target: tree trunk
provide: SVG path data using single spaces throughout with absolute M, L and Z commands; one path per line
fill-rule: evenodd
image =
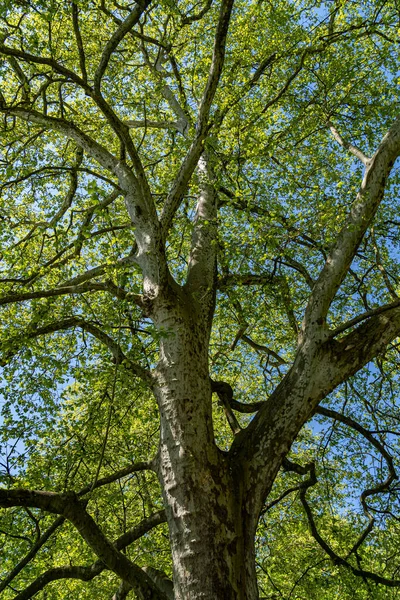
M 157 383 L 155 390 L 161 417 L 160 446 L 158 460 L 158 473 L 168 520 L 174 569 L 174 586 L 175 600 L 219 599 L 228 600 L 256 600 L 258 596 L 254 564 L 254 531 L 246 535 L 243 508 L 242 487 L 227 455 L 215 446 L 212 419 L 212 395 L 208 367 L 208 351 L 209 331 L 193 302 L 186 299 L 179 293 L 180 298 L 173 309 L 165 306 L 157 311 L 156 324 L 162 336 L 159 364 L 156 371 Z

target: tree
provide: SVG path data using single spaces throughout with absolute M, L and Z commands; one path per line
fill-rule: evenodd
M 397 2 L 236 1 L 99 1 L 49 2 L 22 0 L 2 5 L 0 108 L 2 115 L 1 273 L 3 400 L 1 531 L 5 559 L 0 587 L 7 598 L 52 597 L 125 597 L 132 591 L 140 599 L 248 599 L 284 597 L 334 598 L 340 586 L 343 599 L 359 584 L 358 598 L 381 597 L 398 588 L 398 464 L 397 368 L 400 322 L 396 159 L 400 153 L 396 57 L 399 10 Z

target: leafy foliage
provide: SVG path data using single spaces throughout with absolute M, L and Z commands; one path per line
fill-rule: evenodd
M 213 65 L 212 50 L 222 2 L 157 1 L 156 3 L 18 1 L 1 3 L 0 102 L 3 122 L 0 160 L 1 385 L 1 487 L 55 491 L 82 490 L 89 512 L 110 540 L 115 540 L 164 507 L 159 484 L 150 464 L 157 452 L 160 414 L 143 373 L 156 367 L 161 341 L 176 334 L 153 323 L 146 308 L 141 267 L 135 259 L 137 228 L 120 183 L 104 159 L 96 159 L 95 141 L 118 161 L 136 169 L 127 140 L 131 139 L 147 178 L 157 214 L 161 216 L 198 134 L 212 164 L 214 190 L 218 195 L 218 236 L 212 241 L 218 256 L 216 303 L 209 349 L 210 378 L 230 383 L 235 400 L 247 406 L 267 399 L 287 374 L 295 358 L 305 310 L 312 289 L 343 226 L 360 185 L 364 166 L 359 156 L 371 157 L 399 113 L 397 30 L 400 13 L 397 2 L 236 1 L 230 22 L 223 69 L 205 122 L 199 118 Z M 399 469 L 398 341 L 392 340 L 385 350 L 323 400 L 331 414 L 317 413 L 300 432 L 262 510 L 255 546 L 260 595 L 270 599 L 398 598 L 399 560 L 399 492 L 395 478 L 384 480 Z M 326 326 L 334 331 L 356 316 L 399 301 L 399 173 L 395 166 L 386 184 L 385 194 L 330 307 Z M 4 599 L 33 597 L 23 591 L 51 568 L 92 565 L 98 559 L 71 524 L 63 520 L 44 544 L 36 548 L 56 517 L 41 509 L 16 506 L 2 511 L 0 525 L 2 594 Z M 165 251 L 171 276 L 182 286 L 186 280 L 198 198 L 202 191 L 202 177 L 195 171 L 182 188 L 182 198 L 166 237 Z M 42 587 L 37 597 L 50 599 L 108 597 L 116 591 L 120 578 L 107 569 L 85 582 L 71 575 Z M 125 547 L 126 556 L 141 567 L 152 566 L 172 576 L 167 526 L 159 523 Z M 213 419 L 216 444 L 228 452 L 234 436 L 227 419 L 233 412 L 214 394 Z M 136 10 L 139 16 L 108 54 L 99 89 L 95 91 L 96 72 L 117 32 Z M 235 415 L 237 426 L 244 428 L 253 419 L 251 412 Z M 309 506 L 315 527 L 333 554 L 329 556 L 310 525 Z M 364 574 L 368 572 L 397 583 L 391 587 Z M 12 569 L 31 553 L 31 557 L 14 578 Z M 102 486 L 102 480 L 126 468 L 127 472 Z

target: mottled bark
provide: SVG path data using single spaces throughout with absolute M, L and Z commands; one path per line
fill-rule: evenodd
M 211 384 L 208 367 L 208 354 L 209 322 L 205 315 L 199 319 L 200 307 L 186 291 L 179 289 L 172 306 L 164 305 L 158 308 L 154 320 L 162 333 L 160 358 L 156 373 L 155 393 L 158 401 L 161 419 L 160 445 L 158 459 L 158 473 L 166 510 L 174 569 L 174 591 L 176 600 L 190 600 L 218 598 L 229 600 L 254 600 L 257 596 L 254 568 L 254 551 L 254 532 L 246 537 L 243 531 L 245 524 L 242 512 L 243 502 L 240 478 L 228 456 L 215 446 L 211 408 Z

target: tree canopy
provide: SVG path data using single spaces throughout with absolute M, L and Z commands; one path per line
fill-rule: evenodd
M 400 586 L 399 405 L 399 171 L 394 162 L 400 153 L 398 54 L 400 7 L 397 1 L 246 0 L 164 1 L 65 0 L 3 2 L 0 8 L 0 111 L 1 115 L 0 186 L 0 409 L 0 591 L 4 600 L 87 598 L 207 598 L 179 587 L 173 525 L 163 448 L 174 454 L 162 419 L 189 434 L 214 465 L 211 445 L 242 474 L 247 497 L 254 486 L 253 526 L 257 527 L 254 556 L 260 597 L 272 599 L 398 598 Z M 183 379 L 198 376 L 197 389 L 212 392 L 192 432 L 175 390 L 174 352 L 189 359 Z M 186 313 L 193 335 L 186 349 L 183 344 Z M 176 480 L 186 486 L 184 460 Z M 256 591 L 230 597 L 254 599 Z M 201 501 L 198 491 L 186 510 Z M 208 358 L 208 371 L 203 367 L 202 348 Z M 159 368 L 169 363 L 171 377 Z

